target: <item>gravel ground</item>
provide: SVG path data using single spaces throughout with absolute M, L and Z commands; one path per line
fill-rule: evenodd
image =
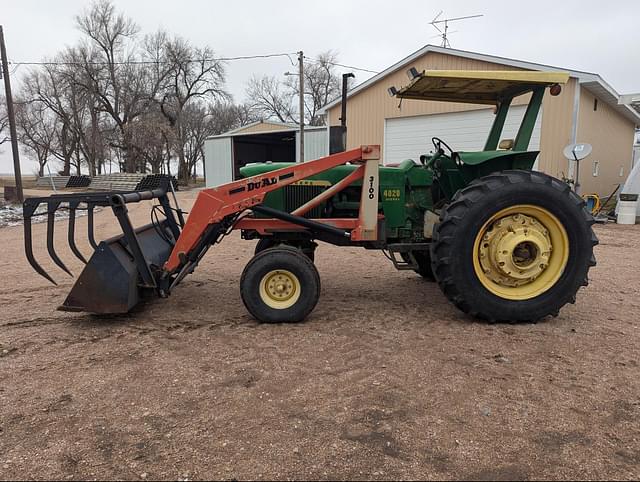
M 127 316 L 104 318 L 55 311 L 73 282 L 47 259 L 43 224 L 34 225 L 34 236 L 41 241 L 36 254 L 61 283 L 54 288 L 32 271 L 23 256 L 21 227 L 0 228 L 3 282 L 0 288 L 0 479 L 204 479 L 323 479 L 640 479 L 640 255 L 640 226 L 596 226 L 598 266 L 592 270 L 592 284 L 580 291 L 576 304 L 565 307 L 559 317 L 536 324 L 490 325 L 465 317 L 446 301 L 435 285 L 407 272 L 396 272 L 381 253 L 321 245 L 316 260 L 323 284 L 319 305 L 305 323 L 287 326 L 258 324 L 247 314 L 239 295 L 239 277 L 254 248 L 254 242 L 241 241 L 236 232 L 209 253 L 199 268 L 166 300 L 158 300 Z M 66 248 L 65 220 L 56 223 L 57 250 L 77 274 L 81 268 Z M 98 238 L 117 233 L 116 223 L 107 209 L 96 215 Z M 131 216 L 138 224 L 148 220 L 147 206 L 133 207 Z M 187 207 L 194 199 L 193 191 L 179 194 Z M 86 225 L 86 217 L 77 221 L 80 233 Z

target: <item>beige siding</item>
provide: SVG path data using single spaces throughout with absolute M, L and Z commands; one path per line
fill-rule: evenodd
M 486 109 L 487 105 L 478 105 L 412 100 L 403 100 L 400 108 L 398 108 L 399 100 L 388 95 L 387 89 L 391 86 L 402 87 L 410 82 L 405 71 L 411 66 L 407 67 L 385 77 L 378 82 L 349 98 L 347 105 L 347 121 L 348 135 L 347 148 L 352 148 L 364 144 L 382 144 L 384 137 L 384 119 L 389 118 L 480 109 Z M 410 64 L 420 70 L 430 69 L 481 70 L 521 70 L 513 67 L 438 53 L 430 52 Z M 339 125 L 340 109 L 340 103 L 328 111 L 328 120 L 330 125 Z M 527 97 L 515 100 L 513 104 L 521 104 L 527 101 Z
M 284 131 L 295 130 L 295 127 L 288 126 L 277 123 L 261 122 L 261 123 L 241 129 L 234 131 L 234 134 L 238 134 L 240 133 L 245 134 L 261 132 L 269 132 Z
M 572 142 L 572 132 L 575 91 L 577 80 L 573 78 L 563 87 L 560 96 L 554 97 L 546 93 L 543 100 L 540 153 L 539 160 L 539 170 L 556 177 L 561 178 L 562 174 L 569 176 L 568 163 L 563 154 L 564 147 Z
M 591 144 L 593 148 L 592 154 L 580 163 L 580 180 L 583 193 L 594 192 L 602 196 L 610 194 L 616 185 L 624 182 L 631 168 L 635 127 L 632 122 L 621 116 L 602 100 L 598 100 L 597 110 L 594 111 L 594 95 L 583 88 L 581 90 L 577 141 Z M 599 161 L 599 173 L 598 177 L 593 177 L 593 165 L 594 161 Z M 621 168 L 624 168 L 623 176 L 619 176 Z

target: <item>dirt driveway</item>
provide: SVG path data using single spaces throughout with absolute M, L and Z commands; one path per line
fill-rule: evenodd
M 242 241 L 236 233 L 208 254 L 200 267 L 166 300 L 157 300 L 135 314 L 107 319 L 55 311 L 73 282 L 46 259 L 43 224 L 33 228 L 41 243 L 38 254 L 61 284 L 54 288 L 32 271 L 23 257 L 21 227 L 0 229 L 0 478 L 113 479 L 201 478 L 230 479 L 344 478 L 367 479 L 459 478 L 470 479 L 639 479 L 640 467 L 640 227 L 598 226 L 597 267 L 592 270 L 592 283 L 580 292 L 577 303 L 564 308 L 559 317 L 539 324 L 491 325 L 470 320 L 447 302 L 435 285 L 407 272 L 397 272 L 380 253 L 321 245 L 316 260 L 322 279 L 322 299 L 307 322 L 297 325 L 260 325 L 250 318 L 241 302 L 238 285 L 243 265 L 250 259 L 255 243 Z M 66 223 L 59 222 L 56 234 L 59 254 L 79 273 L 65 244 Z M 117 232 L 109 211 L 97 214 L 99 238 Z M 147 222 L 149 209 L 139 206 L 132 215 L 139 223 Z M 188 206 L 194 195 L 190 192 L 180 195 Z M 86 218 L 80 218 L 77 229 L 86 227 Z

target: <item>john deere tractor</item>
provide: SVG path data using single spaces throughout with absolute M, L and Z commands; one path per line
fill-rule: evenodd
M 477 317 L 493 320 L 536 320 L 551 314 L 555 316 L 564 304 L 574 301 L 578 288 L 587 284 L 587 271 L 595 262 L 592 248 L 598 242 L 591 228 L 593 221 L 580 198 L 559 180 L 532 169 L 539 152 L 527 150 L 546 87 L 551 87 L 551 95 L 560 93 L 559 83 L 566 83 L 567 75 L 559 73 L 429 71 L 419 76 L 408 86 L 396 93 L 399 98 L 496 105 L 496 115 L 482 152 L 462 152 L 447 144 L 446 139 L 432 138 L 433 153 L 421 155 L 419 159 L 407 159 L 396 166 L 379 168 L 379 211 L 383 216 L 379 227 L 380 237 L 375 241 L 358 243 L 365 247 L 384 250 L 397 269 L 414 271 L 429 281 L 437 281 L 445 295 L 460 309 Z M 358 165 L 343 165 L 270 193 L 265 198 L 264 205 L 289 212 L 355 171 Z M 309 214 L 317 218 L 358 218 L 360 210 L 361 179 L 315 207 Z M 253 230 L 242 230 L 245 238 L 260 238 L 255 253 L 280 245 L 296 246 L 312 260 L 316 246 L 310 231 L 297 232 L 277 231 L 261 234 Z M 531 98 L 516 138 L 503 141 L 501 150 L 498 146 L 512 98 L 531 92 Z M 244 166 L 240 172 L 243 177 L 258 176 L 286 166 L 282 163 L 262 164 Z
M 255 256 L 245 267 L 240 284 L 242 298 L 251 315 L 264 322 L 302 321 L 315 307 L 320 293 L 320 278 L 313 262 L 317 241 L 383 251 L 397 269 L 414 271 L 427 280 L 437 282 L 446 297 L 465 313 L 490 321 L 532 321 L 556 314 L 567 303 L 573 303 L 578 289 L 587 284 L 589 268 L 596 264 L 592 249 L 598 242 L 592 230 L 593 219 L 581 200 L 566 183 L 532 168 L 539 152 L 527 150 L 546 89 L 555 96 L 569 77 L 565 73 L 465 71 L 425 71 L 395 94 L 398 98 L 494 105 L 497 113 L 482 152 L 459 151 L 445 139 L 431 137 L 432 151 L 394 166 L 380 166 L 380 146 L 365 146 L 304 163 L 258 163 L 242 167 L 240 180 L 200 192 L 186 222 L 178 206 L 172 206 L 167 191 L 172 186 L 142 192 L 57 195 L 25 202 L 25 237 L 28 259 L 38 272 L 51 279 L 33 258 L 30 219 L 39 204 L 47 203 L 51 234 L 55 209 L 66 204 L 71 211 L 69 238 L 73 252 L 78 255 L 72 234 L 74 209 L 110 206 L 120 222 L 124 235 L 101 242 L 60 309 L 101 313 L 127 312 L 144 297 L 155 294 L 165 298 L 199 263 L 207 251 L 233 229 L 240 229 L 244 239 L 258 239 Z M 529 95 L 529 104 L 514 140 L 499 142 L 512 99 Z M 158 199 L 152 224 L 133 230 L 127 215 L 127 203 Z M 55 263 L 67 269 L 52 249 L 52 234 L 46 242 Z

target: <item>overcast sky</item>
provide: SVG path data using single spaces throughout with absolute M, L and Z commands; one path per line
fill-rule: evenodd
M 482 13 L 484 17 L 452 23 L 451 47 L 572 69 L 598 73 L 620 93 L 640 92 L 640 0 L 603 0 L 518 2 L 513 0 L 477 2 L 469 0 L 426 1 L 422 0 L 385 1 L 371 0 L 366 1 L 328 0 L 314 2 L 263 0 L 208 1 L 204 0 L 115 0 L 115 5 L 139 24 L 143 33 L 149 33 L 161 28 L 184 37 L 198 45 L 209 45 L 222 57 L 302 51 L 309 57 L 330 49 L 337 51 L 341 63 L 379 72 L 428 43 L 439 45 L 436 31 L 427 23 L 443 9 L 442 19 Z M 80 36 L 74 25 L 74 16 L 84 10 L 89 2 L 80 0 L 3 0 L 0 15 L 10 62 L 38 61 L 52 56 L 66 45 L 73 45 Z M 227 88 L 237 102 L 243 100 L 246 81 L 254 74 L 282 75 L 293 68 L 287 57 L 229 62 L 227 68 Z M 0 149 L 0 173 L 13 172 L 9 147 L 6 143 Z M 20 89 L 20 77 L 28 68 L 23 66 L 16 70 L 12 78 L 14 92 Z M 23 158 L 23 172 L 32 173 L 35 164 Z M 356 72 L 357 83 L 366 80 L 371 74 Z

